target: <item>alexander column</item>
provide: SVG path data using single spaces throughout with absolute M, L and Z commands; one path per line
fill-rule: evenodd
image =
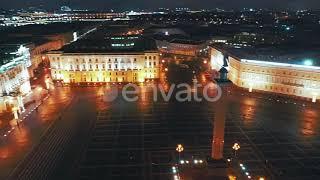
M 228 92 L 232 86 L 232 83 L 227 79 L 227 75 L 228 71 L 225 67 L 222 67 L 219 72 L 220 72 L 220 77 L 215 80 L 221 89 L 222 91 L 221 98 L 216 102 L 214 107 L 215 109 L 215 116 L 213 122 L 213 134 L 211 158 L 207 159 L 206 165 L 193 165 L 189 166 L 181 165 L 179 167 L 179 178 L 186 180 L 195 180 L 228 179 L 228 175 L 233 173 L 228 166 L 227 163 L 223 157 L 224 136 L 226 116 L 228 104 L 228 97 L 229 93 Z
M 215 115 L 215 116 L 213 124 L 214 125 L 213 132 L 212 151 L 211 155 L 212 159 L 217 160 L 222 160 L 223 158 L 223 152 L 225 128 L 226 112 L 228 101 L 228 92 L 231 83 L 228 81 L 227 76 L 228 70 L 224 67 L 222 67 L 219 72 L 220 74 L 220 78 L 216 80 L 222 91 L 221 97 L 216 103 L 215 110 L 216 108 Z

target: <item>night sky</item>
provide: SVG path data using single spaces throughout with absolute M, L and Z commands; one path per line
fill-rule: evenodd
M 320 0 L 63 0 L 7 0 L 0 0 L 1 5 L 0 8 L 23 8 L 33 6 L 39 7 L 40 5 L 47 9 L 56 9 L 63 5 L 67 5 L 73 8 L 84 8 L 101 10 L 118 9 L 124 10 L 137 9 L 153 9 L 161 7 L 171 8 L 174 7 L 206 8 L 242 8 L 246 7 L 255 8 L 289 8 L 300 9 L 307 8 L 320 9 Z

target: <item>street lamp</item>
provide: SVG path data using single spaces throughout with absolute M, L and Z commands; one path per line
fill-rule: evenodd
M 180 157 L 181 152 L 185 151 L 184 150 L 184 146 L 183 148 L 182 144 L 178 144 L 176 148 L 176 150 L 179 154 L 179 162 L 180 160 L 180 159 L 181 155 Z
M 265 180 L 265 178 L 263 177 L 259 177 L 259 180 Z
M 240 148 L 240 145 L 238 143 L 234 143 L 233 147 L 231 148 L 233 149 L 235 153 L 234 154 L 236 158 L 237 152 Z

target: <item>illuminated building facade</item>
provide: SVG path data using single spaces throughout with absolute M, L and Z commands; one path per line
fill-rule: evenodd
M 56 37 L 49 39 L 48 39 L 43 42 L 38 44 L 34 43 L 31 45 L 30 46 L 31 52 L 30 50 L 32 65 L 28 68 L 30 77 L 34 77 L 34 72 L 42 62 L 46 60 L 46 58 L 45 54 L 50 51 L 53 50 L 59 49 L 65 44 L 63 36 L 56 35 Z
M 159 63 L 159 53 L 155 47 L 155 43 L 138 36 L 120 36 L 116 37 L 110 37 L 107 39 L 103 39 L 99 42 L 95 39 L 83 39 L 66 46 L 59 51 L 53 51 L 47 54 L 50 61 L 52 77 L 54 81 L 65 83 L 80 84 L 102 83 L 113 82 L 144 82 L 150 80 L 157 80 L 159 77 L 160 64 Z M 96 48 L 98 44 L 101 44 L 100 48 Z M 82 44 L 86 46 L 81 46 Z
M 157 43 L 159 48 L 162 53 L 166 53 L 179 55 L 190 56 L 196 56 L 200 51 L 200 50 L 205 48 L 207 46 L 202 42 L 193 41 L 185 40 L 175 39 L 171 41 L 169 41 L 171 42 L 158 40 Z
M 283 52 L 279 52 L 279 57 L 276 52 L 271 52 L 272 56 L 267 56 L 265 51 L 263 52 L 255 52 L 253 56 L 244 49 L 239 48 L 221 47 L 211 47 L 210 53 L 211 59 L 211 65 L 212 69 L 218 70 L 224 67 L 228 70 L 228 78 L 236 85 L 243 88 L 247 88 L 251 92 L 255 90 L 265 91 L 282 94 L 310 98 L 311 98 L 314 103 L 320 96 L 320 68 L 319 64 L 315 64 L 318 51 L 312 51 L 312 53 L 306 53 L 306 51 L 300 53 L 297 49 L 296 52 L 299 56 L 295 54 L 289 54 L 284 56 Z M 268 59 L 268 57 L 272 57 L 272 59 Z M 257 60 L 257 58 L 261 58 L 261 60 Z
M 0 112 L 9 111 L 14 107 L 23 109 L 22 96 L 30 92 L 31 88 L 29 80 L 28 67 L 31 65 L 29 49 L 23 46 L 18 47 L 16 46 L 7 46 L 1 47 L 0 72 Z

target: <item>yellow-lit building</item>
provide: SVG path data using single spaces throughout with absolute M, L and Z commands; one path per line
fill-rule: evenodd
M 279 48 L 269 49 L 259 49 L 257 48 L 253 49 L 225 46 L 216 46 L 211 48 L 210 52 L 212 69 L 219 70 L 223 65 L 228 71 L 228 79 L 230 80 L 236 85 L 243 88 L 247 88 L 251 92 L 255 90 L 265 91 L 288 95 L 298 96 L 312 99 L 313 102 L 320 98 L 320 72 L 319 59 L 317 59 L 319 51 L 314 50 L 310 51 L 305 50 L 301 51 L 296 49 L 291 53 L 290 51 Z
M 52 77 L 54 81 L 59 81 L 63 83 L 82 84 L 117 82 L 144 82 L 150 80 L 157 80 L 159 77 L 160 64 L 159 66 L 159 54 L 156 48 L 155 43 L 151 40 L 147 40 L 138 36 L 119 36 L 100 39 L 86 39 L 80 40 L 64 47 L 61 50 L 48 53 L 48 57 L 50 61 Z

